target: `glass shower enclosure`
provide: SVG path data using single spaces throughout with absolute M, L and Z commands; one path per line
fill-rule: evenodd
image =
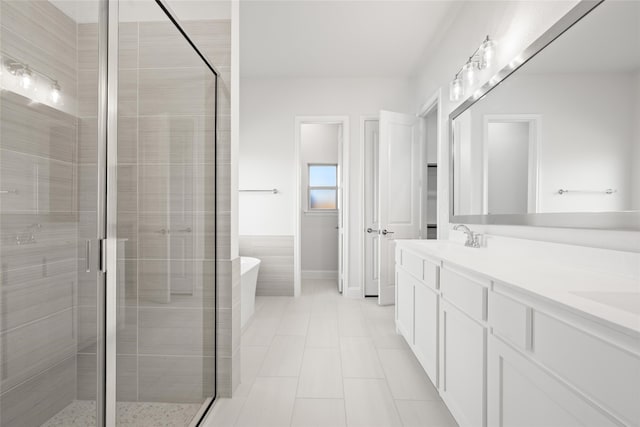
M 0 426 L 196 426 L 216 397 L 216 171 L 216 118 L 218 73 L 163 0 L 0 0 Z M 205 21 L 189 23 L 203 37 L 209 29 Z

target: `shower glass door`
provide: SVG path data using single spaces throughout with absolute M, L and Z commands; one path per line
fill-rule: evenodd
M 117 425 L 128 425 L 143 418 L 149 425 L 188 425 L 215 392 L 215 112 L 216 76 L 155 0 L 143 0 L 134 2 L 119 2 L 119 28 L 117 178 L 118 297 L 117 302 Z M 193 30 L 199 34 L 208 31 L 206 23 L 195 23 Z M 108 203 L 114 202 L 109 194 Z
M 98 156 L 105 145 L 98 132 L 99 100 L 99 1 L 3 1 L 0 5 L 0 356 L 0 427 L 25 427 L 45 425 L 95 425 L 102 417 L 103 368 L 101 354 L 103 350 L 102 332 L 104 276 L 98 269 L 98 239 L 104 236 L 100 207 L 104 202 Z
M 160 0 L 0 0 L 0 427 L 155 425 L 186 426 L 200 418 L 215 395 L 216 355 L 215 216 L 216 95 L 217 75 L 182 32 L 176 21 Z M 212 40 L 210 21 L 190 21 L 187 31 Z M 104 255 L 99 248 L 106 237 L 108 251 Z

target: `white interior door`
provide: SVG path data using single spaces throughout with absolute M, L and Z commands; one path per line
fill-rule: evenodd
M 364 292 L 365 296 L 378 296 L 379 287 L 378 248 L 379 241 L 378 236 L 379 225 L 378 216 L 378 187 L 379 141 L 379 121 L 376 119 L 364 120 L 364 150 L 365 154 L 364 173 L 364 216 L 365 236 L 364 251 L 365 275 Z
M 378 300 L 381 305 L 394 304 L 395 294 L 395 239 L 420 239 L 420 154 L 418 117 L 410 115 L 385 111 L 381 111 L 379 125 L 379 185 L 378 212 L 380 228 L 379 243 L 379 285 Z

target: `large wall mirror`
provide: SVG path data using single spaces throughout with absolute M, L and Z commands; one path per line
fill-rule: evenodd
M 450 115 L 451 136 L 451 222 L 639 230 L 640 226 L 640 1 L 607 1 L 601 2 L 583 1 L 516 59 Z

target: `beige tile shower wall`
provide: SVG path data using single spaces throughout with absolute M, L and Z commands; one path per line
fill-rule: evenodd
M 0 196 L 0 288 L 2 303 L 0 307 L 0 425 L 7 426 L 39 425 L 72 401 L 76 395 L 76 354 L 77 331 L 75 326 L 77 279 L 76 273 L 77 259 L 76 231 L 78 218 L 76 193 L 77 177 L 76 116 L 34 102 L 7 89 L 0 92 L 0 190 L 16 190 Z M 62 87 L 67 106 L 75 105 L 77 81 L 76 54 L 76 24 L 48 2 L 4 1 L 0 5 L 0 52 L 29 65 L 34 70 L 57 79 Z
M 261 260 L 257 283 L 256 294 L 263 296 L 290 296 L 294 295 L 294 246 L 293 236 L 240 236 L 239 243 L 240 256 L 256 257 Z

